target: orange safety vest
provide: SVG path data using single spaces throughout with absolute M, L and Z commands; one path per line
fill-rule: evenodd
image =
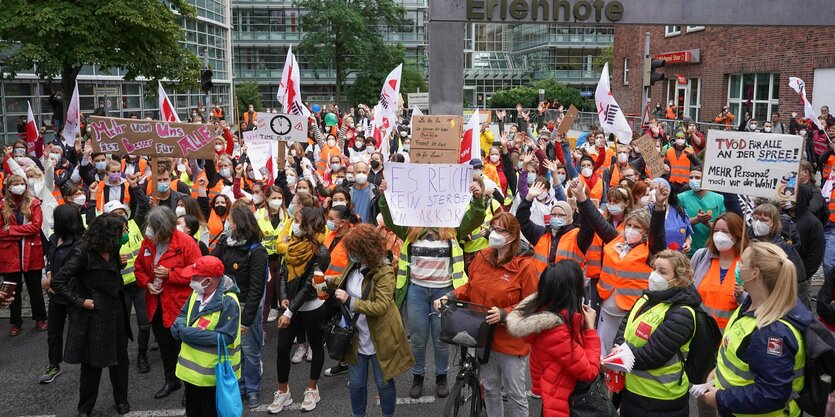
M 727 272 L 724 280 L 720 283 L 720 263 L 718 258 L 714 258 L 707 273 L 703 278 L 698 288 L 698 291 L 702 299 L 702 308 L 715 319 L 720 329 L 725 329 L 729 320 L 738 306 L 738 304 L 734 294 L 735 282 L 734 272 L 738 259 L 734 260 L 730 266 Z
M 827 160 L 822 168 L 823 172 L 823 176 L 822 178 L 823 182 L 827 182 L 826 181 L 829 177 L 832 170 L 835 165 L 835 155 L 830 155 L 830 156 Z
M 170 190 L 176 193 L 178 185 L 179 181 L 178 179 L 171 179 L 170 182 Z M 146 185 L 146 196 L 150 196 L 152 192 L 151 185 L 151 181 L 149 180 Z
M 147 169 L 147 162 L 145 159 L 139 158 L 138 163 L 138 167 L 139 171 L 133 173 L 135 174 L 137 173 L 141 175 L 144 175 Z M 125 173 L 127 164 L 126 165 L 126 160 L 123 159 L 121 162 L 121 170 L 124 174 Z
M 249 116 L 249 112 L 247 111 L 248 112 L 244 112 L 243 116 L 244 120 L 251 129 L 252 124 L 250 121 Z M 253 112 L 253 120 L 257 120 L 258 117 L 258 113 L 257 112 Z
M 106 203 L 104 193 L 104 188 L 113 188 L 105 185 L 105 181 L 99 181 L 98 183 L 96 199 L 96 207 L 97 213 L 103 213 L 103 208 Z M 129 185 L 126 181 L 120 186 L 124 189 L 122 190 L 123 200 L 119 201 L 125 205 L 130 205 Z
M 209 238 L 209 250 L 212 251 L 217 244 L 216 238 L 223 233 L 224 228 L 225 220 L 218 216 L 214 210 L 215 209 L 210 209 L 210 215 L 208 220 Z
M 690 166 L 690 161 L 688 158 L 688 154 L 693 152 L 689 148 L 685 148 L 679 157 L 676 156 L 675 148 L 671 147 L 667 151 L 666 156 L 670 163 L 670 175 L 669 182 L 681 184 L 689 182 Z
M 586 258 L 585 271 L 586 277 L 594 279 L 599 278 L 602 267 L 603 253 L 603 249 L 604 245 L 599 235 L 595 234 L 592 242 L 586 252 L 585 257 Z M 624 227 L 624 223 L 620 223 L 616 229 L 620 232 L 623 232 Z
M 317 164 L 317 170 L 321 176 L 330 169 L 330 161 L 332 157 L 336 156 L 340 157 L 341 160 L 344 159 L 341 151 L 338 146 L 331 147 L 326 143 L 320 151 L 320 158 Z
M 343 274 L 349 263 L 349 259 L 347 251 L 344 246 L 343 242 L 341 238 L 334 245 L 334 241 L 337 237 L 335 232 L 329 232 L 324 242 L 325 247 L 329 248 L 330 254 L 330 263 L 325 273 L 326 276 L 334 275 L 339 277 Z
M 624 242 L 623 236 L 619 236 L 604 247 L 603 262 L 600 278 L 597 288 L 602 300 L 607 300 L 610 296 L 614 295 L 617 306 L 622 310 L 629 311 L 637 300 L 648 287 L 648 278 L 653 269 L 646 263 L 649 255 L 649 248 L 648 243 L 642 243 L 631 249 L 622 259 L 617 249 L 619 244 Z
M 593 188 L 589 189 L 588 183 L 585 183 L 585 178 L 583 179 L 586 187 L 587 195 L 588 193 L 588 198 L 598 200 L 596 201 L 601 202 L 602 200 L 604 188 L 604 182 L 603 176 L 598 174 L 598 178 Z
M 574 260 L 583 268 L 586 260 L 584 255 L 577 244 L 577 237 L 579 232 L 579 228 L 574 228 L 560 237 L 557 247 L 554 262 L 555 263 L 565 259 Z M 548 259 L 550 252 L 552 241 L 552 235 L 549 229 L 542 235 L 534 248 L 534 263 L 538 273 L 542 273 L 546 269 L 549 264 Z
M 213 114 L 214 118 L 219 119 L 225 118 L 224 117 L 224 115 L 223 110 L 219 108 L 215 108 L 214 110 L 213 108 Z
M 828 205 L 829 215 L 828 219 L 830 223 L 835 223 L 835 190 L 834 188 L 832 192 L 831 192 L 829 201 Z
M 194 199 L 198 198 L 199 181 L 201 178 L 205 180 L 208 186 L 208 180 L 206 176 L 205 172 L 201 172 L 195 179 L 191 189 L 191 194 Z M 207 187 L 207 197 L 211 200 L 222 192 L 223 182 L 222 180 L 217 182 L 214 187 Z

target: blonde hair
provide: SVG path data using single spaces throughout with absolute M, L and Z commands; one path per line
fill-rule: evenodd
M 623 224 L 626 224 L 628 221 L 633 220 L 640 224 L 646 233 L 649 233 L 650 225 L 651 215 L 648 209 L 639 209 L 631 212 L 626 215 L 623 220 Z
M 748 268 L 757 268 L 769 293 L 767 300 L 755 311 L 758 328 L 763 328 L 775 322 L 783 317 L 796 305 L 797 295 L 797 279 L 795 266 L 780 247 L 774 244 L 765 242 L 752 242 L 743 254 L 743 261 L 747 260 Z
M 693 271 L 689 259 L 681 252 L 665 249 L 656 255 L 656 259 L 666 259 L 672 265 L 674 277 L 670 284 L 673 287 L 687 287 L 692 281 Z

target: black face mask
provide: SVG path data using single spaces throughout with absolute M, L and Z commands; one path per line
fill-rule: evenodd
M 223 216 L 224 215 L 227 213 L 227 207 L 225 206 L 215 206 L 215 211 L 219 216 Z
M 372 160 L 370 164 L 373 169 L 378 169 L 380 166 L 380 162 L 376 160 Z

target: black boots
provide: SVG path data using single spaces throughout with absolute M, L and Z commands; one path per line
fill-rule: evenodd
M 447 381 L 447 374 L 441 375 L 436 375 L 436 394 L 438 398 L 445 398 L 449 395 L 449 391 Z
M 410 397 L 416 399 L 421 397 L 423 389 L 424 375 L 413 375 L 413 382 L 411 388 L 409 392 Z

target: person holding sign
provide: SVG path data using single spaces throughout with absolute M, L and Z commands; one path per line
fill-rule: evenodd
M 665 216 L 669 190 L 661 187 L 655 194 L 653 211 L 641 210 L 633 211 L 624 218 L 624 228 L 622 233 L 609 223 L 605 219 L 589 200 L 579 179 L 574 179 L 570 188 L 576 198 L 579 211 L 594 229 L 604 245 L 602 267 L 597 289 L 602 300 L 598 329 L 601 339 L 601 347 L 606 355 L 611 348 L 620 323 L 648 285 L 648 280 L 652 269 L 650 265 L 653 255 L 666 248 L 664 230 Z
M 466 283 L 468 278 L 465 269 L 463 248 L 458 244 L 483 223 L 487 208 L 482 188 L 474 182 L 471 186 L 472 200 L 458 228 L 414 227 L 399 226 L 394 223 L 385 194 L 387 183 L 382 181 L 378 205 L 387 228 L 403 240 L 398 268 L 395 299 L 399 307 L 405 302 L 412 353 L 416 361 L 412 369 L 413 381 L 409 396 L 418 399 L 422 394 L 426 363 L 426 345 L 431 335 L 434 351 L 437 395 L 442 398 L 448 396 L 447 377 L 450 346 L 440 341 L 440 317 L 432 313 L 433 301 Z

